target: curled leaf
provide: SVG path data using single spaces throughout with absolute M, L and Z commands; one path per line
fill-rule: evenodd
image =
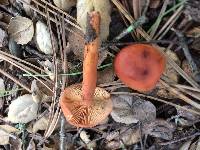
M 15 100 L 13 100 L 9 107 L 8 117 L 7 119 L 13 123 L 27 123 L 31 121 L 37 117 L 38 104 L 34 102 L 32 96 L 29 94 L 27 94 L 19 97 Z
M 31 41 L 32 37 L 33 37 L 34 31 L 33 22 L 29 19 L 25 17 L 17 16 L 18 17 L 11 18 L 10 23 L 8 28 L 8 32 L 10 35 L 10 37 L 14 39 L 17 43 L 18 44 L 26 44 Z
M 128 95 L 121 95 L 117 96 L 112 96 L 113 104 L 113 110 L 111 113 L 112 118 L 117 122 L 123 123 L 127 124 L 136 123 L 139 121 L 143 122 L 143 123 L 151 121 L 155 119 L 156 117 L 156 109 L 154 105 L 150 102 L 142 99 L 141 98 Z

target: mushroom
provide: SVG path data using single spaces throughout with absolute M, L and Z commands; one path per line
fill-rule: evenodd
M 139 91 L 144 92 L 152 90 L 156 85 L 156 84 L 160 78 L 160 77 L 164 71 L 165 67 L 165 62 L 166 64 L 165 58 L 156 48 L 150 45 L 146 44 L 133 44 L 122 49 L 117 55 L 115 59 L 114 64 L 115 73 L 124 84 L 133 89 Z
M 112 110 L 112 103 L 110 95 L 107 91 L 102 88 L 96 87 L 97 75 L 98 52 L 99 44 L 99 31 L 100 17 L 99 13 L 94 11 L 89 14 L 88 17 L 87 23 L 86 42 L 84 50 L 83 73 L 83 84 L 75 84 L 70 86 L 65 89 L 61 95 L 60 100 L 60 105 L 63 112 L 65 116 L 69 123 L 77 127 L 91 127 L 95 126 L 100 123 L 109 115 Z

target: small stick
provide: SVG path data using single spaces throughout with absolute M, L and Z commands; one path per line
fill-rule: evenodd
M 87 19 L 87 24 L 85 40 L 86 41 L 85 46 L 84 52 L 83 71 L 83 82 L 82 86 L 83 100 L 87 106 L 91 105 L 92 99 L 95 91 L 97 79 L 97 73 L 98 55 L 99 41 L 100 15 L 99 13 L 94 11 L 89 14 L 88 15 Z

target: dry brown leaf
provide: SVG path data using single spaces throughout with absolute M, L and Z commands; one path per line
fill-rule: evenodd
M 32 95 L 28 94 L 21 96 L 14 100 L 13 100 L 9 106 L 9 109 L 8 116 L 7 120 L 12 122 L 13 123 L 27 123 L 31 121 L 37 117 L 38 104 L 33 101 Z
M 150 0 L 149 8 L 150 6 L 150 8 L 154 8 L 155 9 L 156 7 L 157 9 L 160 4 L 160 0 Z
M 164 120 L 157 120 L 159 119 L 155 120 L 152 122 L 144 125 L 143 129 L 142 127 L 142 132 L 147 135 L 150 135 L 154 137 L 160 138 L 166 140 L 171 140 L 173 137 L 173 133 L 175 130 L 175 126 L 172 124 Z
M 54 4 L 59 8 L 63 10 L 68 11 L 71 7 L 76 5 L 76 0 L 53 0 Z
M 110 12 L 111 14 L 111 8 L 110 1 L 108 0 L 77 0 L 77 20 L 78 22 L 81 26 L 85 34 L 86 29 L 87 13 L 92 11 L 93 10 L 97 11 L 99 12 L 101 16 L 100 31 L 100 37 L 102 41 L 106 41 L 109 34 L 109 25 L 111 21 Z
M 44 116 L 43 117 L 36 121 L 33 126 L 33 131 L 32 129 L 33 133 L 39 132 L 37 131 L 41 130 L 46 130 L 48 126 L 48 117 Z
M 115 78 L 115 74 L 113 68 L 109 67 L 110 68 L 107 68 L 102 71 L 98 72 L 97 79 L 97 84 L 101 84 L 113 82 Z
M 6 45 L 8 42 L 7 37 L 8 39 L 8 36 L 6 32 L 2 29 L 0 27 L 0 47 L 2 47 L 6 46 Z
M 111 113 L 112 118 L 117 122 L 123 123 L 127 124 L 136 123 L 139 121 L 143 122 L 144 123 L 150 122 L 156 119 L 156 109 L 154 105 L 151 102 L 143 100 L 143 99 L 129 95 L 120 95 L 118 96 L 112 96 L 113 106 L 113 110 Z
M 40 21 L 39 20 L 36 24 L 35 40 L 36 42 L 37 48 L 42 52 L 48 55 L 54 54 L 53 53 L 53 47 L 51 41 L 51 36 L 49 31 L 47 25 Z M 53 40 L 53 44 L 56 51 L 57 51 L 58 47 L 58 44 L 56 39 L 54 35 L 52 36 Z
M 12 38 L 19 44 L 26 44 L 31 41 L 32 37 L 33 39 L 34 31 L 33 22 L 29 19 L 24 17 L 18 16 L 16 17 L 11 18 L 10 23 L 8 27 L 8 33 L 9 33 L 11 38 Z

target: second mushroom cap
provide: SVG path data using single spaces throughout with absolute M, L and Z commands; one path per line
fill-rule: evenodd
M 148 91 L 153 89 L 160 78 L 165 68 L 165 57 L 154 47 L 150 45 L 146 44 L 133 44 L 122 49 L 118 54 L 115 59 L 114 64 L 115 71 L 117 75 L 120 79 L 123 82 L 129 87 L 136 90 L 141 91 Z

